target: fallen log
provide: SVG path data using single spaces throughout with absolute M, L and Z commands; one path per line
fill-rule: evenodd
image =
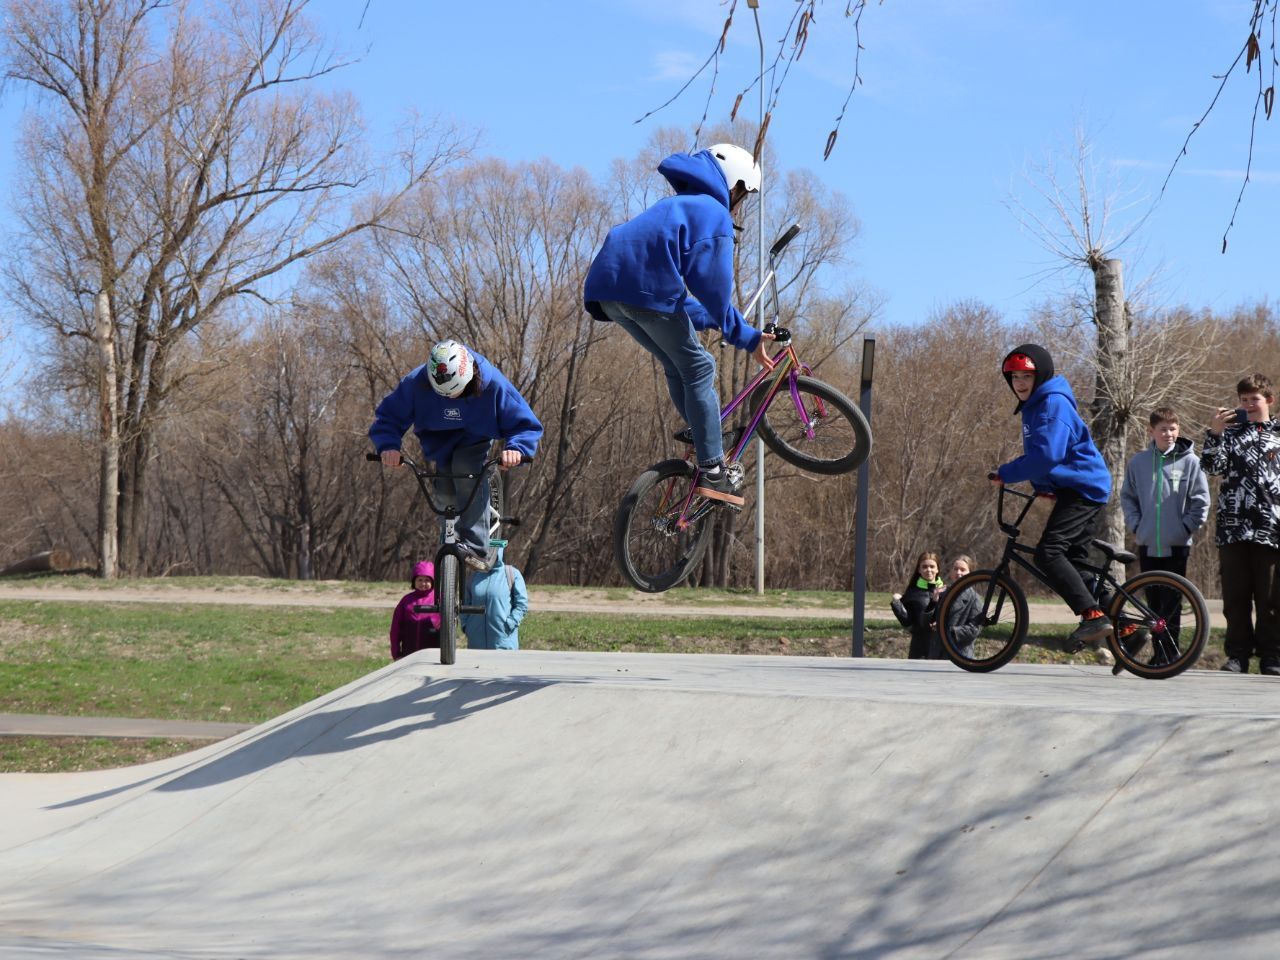
M 70 551 L 54 548 L 31 556 L 0 569 L 0 577 L 35 572 L 66 572 L 76 567 L 76 562 Z

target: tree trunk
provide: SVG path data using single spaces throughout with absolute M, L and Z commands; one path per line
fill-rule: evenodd
M 1125 305 L 1122 261 L 1118 259 L 1099 259 L 1091 262 L 1095 279 L 1097 364 L 1091 428 L 1094 439 L 1109 469 L 1112 480 L 1112 493 L 1096 531 L 1097 537 L 1112 543 L 1123 544 L 1125 534 L 1119 494 L 1126 463 L 1127 394 L 1129 355 L 1129 319 Z
M 105 579 L 115 579 L 118 573 L 118 545 L 117 512 L 119 488 L 119 457 L 120 453 L 115 352 L 110 300 L 106 291 L 97 294 L 95 340 L 99 355 L 100 477 L 98 506 L 98 543 L 99 576 Z
M 75 561 L 71 553 L 66 550 L 54 548 L 16 562 L 0 570 L 0 577 L 33 572 L 63 572 L 73 569 L 75 565 Z

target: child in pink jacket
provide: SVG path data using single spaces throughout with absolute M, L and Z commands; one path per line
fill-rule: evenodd
M 394 612 L 390 629 L 390 650 L 392 660 L 397 660 L 411 653 L 428 648 L 439 648 L 440 615 L 433 613 L 417 613 L 412 609 L 416 605 L 430 605 L 435 603 L 434 580 L 434 564 L 430 561 L 420 561 L 414 567 L 410 583 L 413 589 L 400 600 Z

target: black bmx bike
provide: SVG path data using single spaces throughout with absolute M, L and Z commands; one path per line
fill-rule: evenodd
M 489 535 L 493 538 L 503 525 L 517 526 L 518 518 L 503 516 L 503 479 L 497 468 L 501 460 L 499 456 L 487 459 L 479 473 L 458 474 L 427 470 L 401 453 L 401 463 L 411 471 L 429 508 L 441 519 L 441 541 L 435 555 L 436 585 L 436 603 L 414 605 L 414 612 L 440 614 L 440 663 L 447 665 L 455 664 L 459 638 L 461 633 L 460 614 L 484 614 L 484 606 L 463 604 L 465 581 L 464 551 L 457 532 L 458 520 L 471 504 L 484 484 L 478 482 L 487 477 L 489 492 L 487 511 Z M 435 479 L 476 480 L 470 494 L 460 506 L 452 504 L 441 506 L 432 494 L 430 481 Z M 379 453 L 366 453 L 366 461 L 380 462 Z M 490 547 L 489 560 L 494 557 Z M 527 457 L 520 462 L 529 462 Z
M 813 370 L 799 358 L 789 331 L 778 326 L 779 304 L 776 277 L 776 259 L 801 229 L 794 223 L 773 245 L 765 278 L 742 312 L 748 316 L 767 288 L 772 290 L 773 320 L 763 328 L 777 338 L 772 342 L 780 350 L 720 411 L 728 475 L 740 484 L 745 472 L 742 459 L 752 437 L 758 435 L 770 450 L 795 467 L 817 474 L 838 475 L 854 471 L 869 457 L 872 446 L 871 430 L 860 409 L 839 390 L 811 376 Z M 696 464 L 691 429 L 677 435 L 690 446 L 686 457 L 669 459 L 651 465 L 639 475 L 623 497 L 615 514 L 613 534 L 614 557 L 621 574 L 639 591 L 655 593 L 666 591 L 687 579 L 703 557 L 714 528 L 709 519 L 715 510 L 741 508 L 696 493 L 700 472 Z M 725 426 L 739 410 L 746 410 L 745 425 L 731 429 Z
M 1163 679 L 1181 674 L 1199 659 L 1210 632 L 1210 616 L 1201 592 L 1186 578 L 1168 571 L 1146 571 L 1119 583 L 1111 573 L 1112 564 L 1134 563 L 1138 557 L 1121 547 L 1095 538 L 1091 544 L 1104 558 L 1103 564 L 1080 564 L 1087 586 L 1114 626 L 1106 641 L 1115 659 L 1114 675 L 1125 669 L 1142 678 Z M 988 673 L 1010 662 L 1018 653 L 1028 634 L 1029 614 L 1025 592 L 1010 573 L 1016 565 L 1047 587 L 1048 580 L 1032 559 L 1036 548 L 1018 541 L 1022 522 L 1039 495 L 1000 485 L 996 519 L 1008 538 L 1002 558 L 996 568 L 977 570 L 957 580 L 947 590 L 937 610 L 937 626 L 942 644 L 951 661 L 967 671 Z M 1005 499 L 1010 496 L 1025 500 L 1014 520 L 1005 520 Z M 978 603 L 964 597 L 968 590 L 977 595 Z

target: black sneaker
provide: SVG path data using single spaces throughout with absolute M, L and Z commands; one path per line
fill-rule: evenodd
M 1110 619 L 1104 614 L 1090 618 L 1083 618 L 1066 640 L 1067 649 L 1077 651 L 1106 637 L 1112 630 L 1113 625 Z
M 1131 659 L 1135 659 L 1137 655 L 1142 649 L 1151 637 L 1150 631 L 1145 627 L 1135 624 L 1127 624 L 1119 629 L 1117 636 L 1121 647 L 1126 655 Z
M 736 494 L 737 486 L 732 480 L 728 470 L 721 468 L 714 474 L 702 473 L 695 488 L 695 494 L 723 502 L 731 506 L 741 507 L 745 502 L 745 498 Z
M 1259 672 L 1264 675 L 1273 676 L 1280 676 L 1280 659 L 1268 657 L 1261 659 Z
M 1248 672 L 1248 661 L 1233 657 L 1226 660 L 1219 669 L 1223 672 L 1228 672 L 1242 674 Z

